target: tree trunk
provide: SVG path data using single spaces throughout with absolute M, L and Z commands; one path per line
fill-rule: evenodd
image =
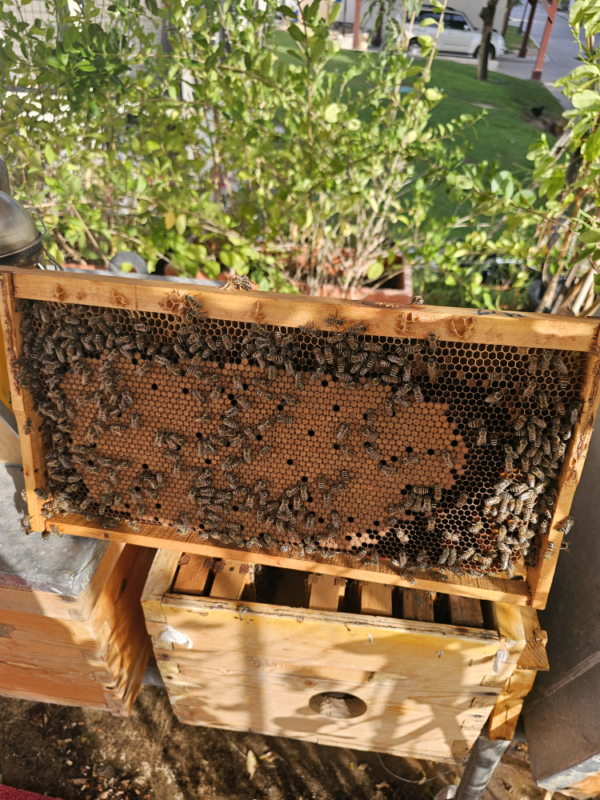
M 488 3 L 482 9 L 479 15 L 483 22 L 482 29 L 482 36 L 479 48 L 479 52 L 477 74 L 477 79 L 481 81 L 487 80 L 488 74 L 488 65 L 491 35 L 493 31 L 493 24 L 495 12 L 498 0 L 488 0 Z
M 502 31 L 501 29 L 502 36 L 506 36 L 506 32 L 509 22 L 510 18 L 510 14 L 513 8 L 516 4 L 516 0 L 509 0 L 507 4 L 502 25 Z

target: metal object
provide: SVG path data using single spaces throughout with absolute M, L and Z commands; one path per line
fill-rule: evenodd
M 7 168 L 5 162 L 0 158 L 0 264 L 24 267 L 35 268 L 42 251 L 42 236 L 30 214 L 15 200 L 10 195 L 10 187 Z
M 591 440 L 586 463 L 575 496 L 572 509 L 575 523 L 566 540 L 569 544 L 568 553 L 561 559 L 546 610 L 539 613 L 541 623 L 548 633 L 547 650 L 551 668 L 549 673 L 539 672 L 533 689 L 524 706 L 523 715 L 532 773 L 537 785 L 548 790 L 579 797 L 596 795 L 600 769 L 600 721 L 597 710 L 600 699 L 600 629 L 597 610 L 600 593 L 598 578 L 598 560 L 600 556 L 600 521 L 597 511 L 598 477 L 600 466 L 600 437 L 597 433 Z
M 455 800 L 480 800 L 502 756 L 511 742 L 503 740 L 489 740 L 485 734 L 481 733 L 475 742 L 471 751 L 455 796 Z

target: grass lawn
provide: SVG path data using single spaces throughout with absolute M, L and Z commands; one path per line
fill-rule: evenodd
M 487 107 L 485 116 L 467 136 L 472 148 L 470 158 L 475 162 L 498 159 L 504 169 L 509 169 L 521 177 L 530 163 L 526 158 L 528 148 L 540 135 L 540 130 L 530 124 L 534 118 L 531 112 L 532 108 L 544 106 L 546 116 L 558 119 L 562 116 L 562 109 L 558 101 L 541 83 L 490 73 L 488 82 L 476 81 L 476 66 L 438 60 L 433 65 L 431 85 L 443 90 L 445 97 L 432 113 L 432 121 L 444 123 L 464 113 L 479 113 L 484 109 L 475 104 L 482 104 Z M 362 55 L 353 51 L 341 51 L 330 63 L 332 69 L 341 68 L 344 64 L 355 63 Z M 295 61 L 284 51 L 294 45 L 288 34 L 277 30 L 275 41 L 281 56 L 290 62 Z M 358 77 L 352 85 L 355 92 L 367 89 L 367 82 Z
M 518 27 L 509 25 L 504 36 L 508 52 L 517 53 L 520 49 L 523 39 L 523 34 L 518 33 Z M 530 37 L 528 45 L 528 54 L 530 55 L 537 54 L 538 48 Z

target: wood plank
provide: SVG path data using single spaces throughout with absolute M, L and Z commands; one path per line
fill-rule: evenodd
M 381 560 L 376 568 L 370 565 L 353 566 L 352 558 L 346 559 L 344 565 L 334 563 L 317 555 L 301 559 L 287 554 L 270 554 L 256 548 L 237 549 L 236 547 L 207 542 L 194 533 L 181 537 L 175 529 L 158 525 L 140 524 L 141 533 L 133 533 L 126 524 L 118 524 L 110 530 L 104 530 L 89 522 L 81 515 L 69 515 L 52 521 L 65 534 L 125 542 L 133 544 L 176 552 L 173 571 L 174 576 L 179 554 L 185 552 L 209 556 L 215 558 L 227 558 L 306 572 L 319 573 L 362 580 L 368 577 L 369 581 L 404 587 L 415 587 L 419 589 L 517 604 L 526 606 L 530 601 L 528 587 L 525 582 L 496 578 L 453 577 L 445 583 L 433 577 L 424 578 L 415 576 L 412 580 L 407 579 L 403 571 L 392 566 L 390 562 Z
M 518 669 L 530 669 L 538 671 L 549 671 L 550 667 L 546 650 L 546 646 L 548 639 L 547 633 L 541 629 L 537 613 L 532 607 L 520 607 L 520 611 L 525 632 L 526 644 L 518 663 Z
M 213 585 L 210 593 L 210 597 L 216 599 L 221 599 L 240 600 L 247 585 L 253 582 L 253 571 L 252 566 L 244 562 L 229 559 L 227 560 L 219 560 L 213 568 L 215 575 Z
M 180 553 L 169 550 L 159 550 L 156 553 L 141 596 L 141 602 L 146 620 L 159 621 L 164 621 L 165 617 L 162 608 L 163 595 L 170 589 L 179 563 Z
M 454 596 L 449 596 L 449 609 L 451 621 L 455 625 L 462 625 L 466 627 L 479 628 L 484 626 L 482 609 L 480 600 L 473 598 L 466 598 Z
M 338 611 L 345 593 L 346 581 L 331 575 L 320 575 L 315 574 L 308 577 L 307 586 L 308 596 L 307 607 L 310 609 L 315 609 L 327 611 Z
M 177 572 L 173 586 L 172 592 L 176 594 L 185 594 L 197 596 L 203 595 L 211 572 L 211 567 L 214 561 L 202 556 L 191 554 L 183 554 L 180 558 Z
M 507 651 L 508 655 L 507 663 L 516 665 L 526 645 L 526 637 L 522 619 L 519 608 L 511 604 L 503 603 L 494 603 L 492 606 L 492 614 L 495 620 L 496 628 L 501 638 L 500 649 Z
M 433 606 L 435 597 L 435 593 L 416 589 L 405 589 L 403 592 L 403 617 L 406 619 L 417 620 L 425 622 L 434 622 L 434 610 Z
M 328 316 L 341 315 L 350 323 L 364 323 L 372 335 L 398 337 L 400 328 L 409 326 L 411 337 L 426 338 L 431 331 L 444 340 L 502 344 L 510 346 L 551 348 L 590 352 L 596 343 L 600 323 L 596 320 L 520 312 L 516 313 L 446 308 L 438 306 L 400 306 L 385 308 L 368 302 L 257 292 L 224 292 L 219 289 L 191 284 L 178 284 L 176 291 L 158 281 L 129 279 L 62 273 L 59 277 L 55 273 L 3 268 L 2 272 L 13 275 L 16 297 L 59 302 L 165 313 L 164 297 L 174 291 L 196 295 L 211 318 L 256 322 L 256 303 L 260 302 L 261 318 L 265 324 L 297 327 L 314 323 L 316 327 L 326 330 L 332 328 L 325 321 Z
M 452 760 L 454 742 L 461 740 L 468 744 L 472 743 L 485 723 L 486 710 L 470 708 L 468 695 L 461 698 L 461 706 L 445 707 L 441 704 L 432 708 L 428 702 L 411 699 L 407 690 L 397 694 L 397 686 L 358 686 L 342 681 L 312 681 L 307 685 L 306 679 L 282 675 L 274 675 L 265 688 L 263 675 L 249 675 L 242 677 L 224 674 L 219 681 L 219 692 L 215 694 L 213 681 L 203 681 L 198 684 L 183 686 L 184 694 L 172 693 L 171 698 L 176 715 L 186 723 L 253 732 L 269 735 L 285 736 L 355 749 Z M 343 692 L 358 698 L 366 704 L 366 713 L 352 719 L 337 719 L 314 713 L 309 704 L 311 698 L 324 691 Z M 169 684 L 169 690 L 180 688 Z
M 1 295 L 0 314 L 8 364 L 12 405 L 20 434 L 21 461 L 23 468 L 28 507 L 32 530 L 39 531 L 45 530 L 45 519 L 41 513 L 43 502 L 35 493 L 35 489 L 43 488 L 45 483 L 45 468 L 44 453 L 40 435 L 25 434 L 27 420 L 31 421 L 32 428 L 37 431 L 41 423 L 41 418 L 35 413 L 32 395 L 27 391 L 23 390 L 17 376 L 16 360 L 22 349 L 23 340 L 20 330 L 21 313 L 16 313 L 16 304 L 14 298 L 13 275 L 3 273 L 0 277 L 0 291 Z
M 512 740 L 523 705 L 524 699 L 531 690 L 537 674 L 536 670 L 524 670 L 516 669 L 509 678 L 503 690 L 499 696 L 490 717 L 488 725 L 488 737 L 492 740 Z
M 361 582 L 360 587 L 360 613 L 363 614 L 381 616 L 392 616 L 392 587 L 387 585 L 367 582 Z
M 540 538 L 538 565 L 528 573 L 528 580 L 531 588 L 533 608 L 545 609 L 560 550 L 560 546 L 564 537 L 558 528 L 570 513 L 573 498 L 580 479 L 590 442 L 600 398 L 600 352 L 596 346 L 595 353 L 589 354 L 582 396 L 584 400 L 582 411 L 567 450 L 565 461 L 559 477 L 558 486 L 558 493 L 552 520 L 547 534 Z M 545 558 L 549 542 L 554 544 L 554 550 L 550 558 Z
M 0 462 L 4 463 L 19 464 L 23 461 L 21 453 L 20 440 L 18 435 L 8 423 L 0 415 Z

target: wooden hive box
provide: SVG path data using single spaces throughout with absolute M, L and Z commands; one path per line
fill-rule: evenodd
M 177 718 L 188 724 L 255 732 L 438 761 L 461 761 L 493 711 L 494 738 L 511 738 L 518 715 L 516 696 L 508 683 L 525 662 L 541 665 L 527 654 L 531 638 L 522 614 L 535 616 L 533 609 L 427 592 L 291 571 L 158 550 L 142 598 L 147 627 L 152 636 L 155 655 Z
M 0 506 L 3 522 L 0 538 L 0 694 L 9 697 L 105 710 L 122 717 L 128 716 L 139 690 L 151 649 L 140 604 L 140 597 L 153 556 L 153 550 L 115 542 L 103 542 L 67 536 L 40 541 L 39 534 L 25 538 L 14 503 L 21 504 L 22 468 L 0 465 Z
M 421 306 L 398 306 L 180 285 L 176 290 L 159 282 L 4 269 L 2 276 L 2 322 L 10 369 L 13 406 L 20 428 L 32 529 L 57 527 L 61 532 L 354 578 L 542 608 L 546 603 L 574 493 L 584 461 L 600 395 L 599 320 Z

